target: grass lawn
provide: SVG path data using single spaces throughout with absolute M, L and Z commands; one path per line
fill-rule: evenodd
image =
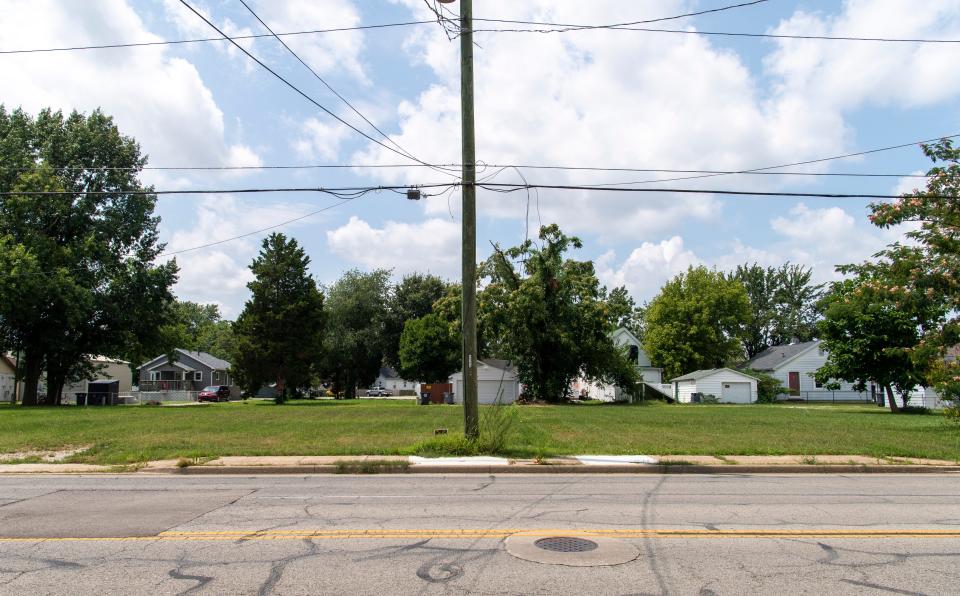
M 417 406 L 410 402 L 357 400 L 353 401 L 297 401 L 279 407 L 268 402 L 253 401 L 185 407 L 27 408 L 0 404 L 0 453 L 92 445 L 69 461 L 117 464 L 159 459 L 229 455 L 292 455 L 407 454 L 425 451 L 423 443 L 433 440 L 435 428 L 448 428 L 453 435 L 462 431 L 462 409 L 457 406 Z M 639 406 L 607 405 L 522 406 L 504 455 L 522 457 L 576 454 L 693 454 L 726 455 L 767 454 L 905 456 L 960 460 L 960 429 L 947 425 L 939 414 L 894 415 L 873 405 L 707 405 L 687 406 L 656 404 Z

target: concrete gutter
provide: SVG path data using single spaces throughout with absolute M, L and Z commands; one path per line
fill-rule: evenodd
M 915 474 L 960 472 L 960 464 L 951 461 L 910 458 L 878 458 L 862 456 L 681 456 L 613 456 L 593 455 L 587 456 L 552 458 L 539 460 L 486 457 L 426 458 L 411 456 L 276 456 L 257 457 L 239 456 L 217 458 L 210 461 L 167 460 L 124 466 L 58 463 L 0 464 L 0 474 L 33 474 L 44 473 L 67 474 L 122 473 L 157 474 L 217 475 L 223 474 L 244 475 L 283 474 L 289 475 L 402 473 L 423 474 L 819 474 L 905 473 Z

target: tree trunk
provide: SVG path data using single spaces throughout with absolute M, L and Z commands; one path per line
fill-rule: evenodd
M 32 357 L 28 352 L 25 374 L 24 385 L 24 392 L 21 403 L 26 406 L 34 406 L 38 405 L 38 385 L 42 372 L 41 362 L 38 358 Z
M 885 384 L 885 389 L 890 409 L 892 413 L 899 413 L 900 409 L 896 401 L 892 388 L 889 384 Z
M 47 403 L 53 405 L 59 406 L 62 402 L 62 392 L 65 382 L 65 375 L 57 371 L 54 367 L 48 366 L 47 375 Z

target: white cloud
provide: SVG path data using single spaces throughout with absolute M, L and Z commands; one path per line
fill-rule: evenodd
M 248 267 L 260 249 L 260 242 L 265 233 L 206 248 L 174 255 L 180 267 L 180 278 L 174 289 L 178 297 L 199 302 L 220 304 L 224 317 L 233 318 L 240 312 L 247 293 L 246 285 L 253 277 Z M 161 222 L 161 232 L 169 237 L 165 253 L 180 251 L 230 238 L 301 216 L 317 208 L 311 205 L 278 203 L 268 204 L 251 201 L 243 201 L 229 195 L 206 196 L 199 204 L 190 219 L 176 221 L 177 230 L 169 231 L 165 222 Z M 293 224 L 280 231 L 296 237 L 289 229 L 299 224 Z
M 368 268 L 391 268 L 399 274 L 417 271 L 452 277 L 457 276 L 460 264 L 460 225 L 454 222 L 442 219 L 429 219 L 419 223 L 386 222 L 382 228 L 376 228 L 354 215 L 346 224 L 335 230 L 327 231 L 327 242 L 333 252 L 352 263 Z
M 258 15 L 277 33 L 294 31 L 356 27 L 361 24 L 359 12 L 350 0 L 285 0 L 281 2 L 274 0 L 259 0 L 255 4 Z M 303 60 L 319 73 L 346 72 L 356 79 L 367 82 L 362 62 L 360 57 L 364 47 L 364 34 L 360 31 L 343 31 L 328 34 L 288 36 L 283 39 Z
M 106 50 L 6 56 L 0 63 L 0 80 L 4 81 L 4 101 L 10 108 L 20 106 L 33 113 L 45 107 L 89 112 L 99 107 L 114 117 L 121 131 L 136 138 L 154 165 L 231 165 L 241 159 L 248 164 L 260 161 L 252 148 L 226 141 L 223 114 L 193 64 L 183 59 L 170 57 L 162 46 L 127 50 Z M 83 9 L 67 11 L 60 2 L 37 0 L 29 3 L 19 3 L 17 10 L 4 10 L 4 26 L 0 32 L 0 46 L 7 48 L 81 45 L 121 39 L 150 41 L 161 39 L 148 30 L 133 9 L 124 0 L 105 0 L 83 4 Z M 154 171 L 148 179 L 153 182 L 166 179 Z
M 615 257 L 614 251 L 609 251 L 596 260 L 597 273 L 602 282 L 609 287 L 626 286 L 631 295 L 640 300 L 646 300 L 652 298 L 666 281 L 676 275 L 685 271 L 691 266 L 699 265 L 701 261 L 693 252 L 685 248 L 683 238 L 674 236 L 657 244 L 646 242 L 634 249 L 623 263 L 614 268 L 613 262 Z
M 909 177 L 901 177 L 898 181 L 892 191 L 892 194 L 900 195 L 925 189 L 927 181 L 925 178 Z M 927 173 L 922 170 L 916 170 L 910 174 L 917 175 L 923 175 Z
M 335 121 L 324 122 L 314 118 L 308 118 L 300 127 L 300 135 L 292 144 L 293 148 L 302 158 L 309 159 L 321 158 L 330 161 L 335 161 L 339 154 L 340 145 L 348 136 L 350 132 L 346 127 Z

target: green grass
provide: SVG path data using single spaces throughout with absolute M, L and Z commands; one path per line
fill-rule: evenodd
M 124 464 L 156 459 L 207 458 L 225 455 L 330 455 L 438 453 L 462 443 L 462 410 L 455 406 L 416 406 L 409 402 L 365 401 L 299 401 L 280 406 L 257 401 L 190 407 L 26 408 L 0 405 L 0 453 L 91 445 L 91 449 L 68 460 L 76 462 Z M 605 405 L 522 406 L 503 455 L 515 457 L 545 457 L 573 454 L 679 454 L 700 455 L 797 454 L 810 457 L 826 454 L 936 458 L 960 461 L 960 431 L 937 414 L 895 415 L 872 405 L 812 406 L 806 404 L 733 406 L 715 405 L 682 406 L 657 403 L 643 406 Z M 450 435 L 434 437 L 435 428 L 450 428 Z

